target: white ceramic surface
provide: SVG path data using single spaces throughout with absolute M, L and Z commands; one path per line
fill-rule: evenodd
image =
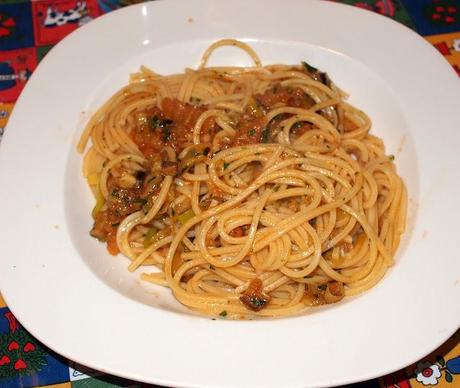
M 460 271 L 457 244 L 460 193 L 458 103 L 460 84 L 449 64 L 423 39 L 398 23 L 369 12 L 324 1 L 290 0 L 174 1 L 168 0 L 128 7 L 95 20 L 60 42 L 45 58 L 31 78 L 16 105 L 0 148 L 0 289 L 9 306 L 25 328 L 53 350 L 80 363 L 121 376 L 159 384 L 188 387 L 283 387 L 328 386 L 369 379 L 398 369 L 418 360 L 442 343 L 460 326 Z M 397 263 L 374 289 L 356 298 L 302 316 L 276 320 L 235 322 L 196 316 L 178 304 L 165 289 L 145 285 L 126 270 L 127 259 L 108 255 L 103 245 L 89 237 L 93 199 L 81 175 L 81 157 L 74 148 L 88 116 L 115 91 L 127 82 L 129 74 L 144 64 L 161 73 L 171 73 L 197 66 L 201 54 L 211 42 L 226 36 L 245 40 L 258 52 L 264 63 L 297 63 L 303 59 L 329 73 L 332 79 L 350 94 L 350 102 L 368 113 L 373 121 L 372 132 L 383 138 L 390 153 L 395 153 L 398 168 L 409 189 L 410 203 L 408 229 L 397 256 Z M 211 58 L 214 64 L 250 65 L 246 55 L 232 48 L 222 48 Z

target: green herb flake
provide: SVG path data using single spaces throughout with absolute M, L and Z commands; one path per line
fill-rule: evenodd
M 389 155 L 389 159 L 390 161 L 394 161 L 395 160 L 395 156 L 393 155 Z
M 157 116 L 153 116 L 150 120 L 149 123 L 151 128 L 154 129 L 157 127 L 158 127 L 160 120 Z
M 171 129 L 170 127 L 172 123 L 173 125 L 173 121 L 169 119 L 162 119 L 157 116 L 153 116 L 153 117 L 149 119 L 150 128 L 154 130 L 158 128 L 162 129 L 163 137 L 163 141 L 169 141 L 170 139 L 171 133 Z
M 252 137 L 253 136 L 255 136 L 256 132 L 256 130 L 255 129 L 251 129 L 248 131 L 248 135 Z
M 224 310 L 218 314 L 220 315 L 218 316 L 225 317 L 227 316 L 227 311 L 225 310 Z
M 251 297 L 250 300 L 250 304 L 255 307 L 259 308 L 264 306 L 267 302 L 267 301 L 263 299 L 259 299 L 258 297 Z
M 230 163 L 224 162 L 223 167 L 224 171 L 225 170 L 229 167 Z

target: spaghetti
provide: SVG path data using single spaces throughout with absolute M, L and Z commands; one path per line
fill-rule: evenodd
M 182 304 L 200 313 L 237 319 L 258 316 L 279 317 L 299 313 L 313 306 L 340 301 L 345 295 L 355 295 L 375 286 L 391 265 L 405 227 L 407 191 L 381 139 L 369 134 L 371 123 L 366 114 L 347 103 L 345 94 L 332 83 L 328 75 L 307 64 L 263 66 L 256 53 L 244 43 L 229 39 L 216 42 L 207 49 L 197 70 L 187 69 L 182 73 L 163 77 L 144 67 L 132 75 L 130 83 L 109 99 L 89 121 L 77 148 L 83 153 L 90 138 L 92 143 L 84 158 L 84 174 L 96 197 L 91 235 L 107 243 L 110 254 L 122 253 L 131 260 L 128 270 L 145 269 L 141 276 L 146 281 L 169 287 Z M 254 67 L 206 67 L 207 60 L 214 50 L 225 45 L 233 45 L 245 50 L 254 61 Z

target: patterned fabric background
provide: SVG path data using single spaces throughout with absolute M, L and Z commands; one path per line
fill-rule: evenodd
M 51 48 L 68 34 L 102 14 L 127 5 L 142 2 L 142 0 L 0 0 L 0 142 L 16 100 L 36 67 Z M 104 374 L 74 363 L 54 353 L 28 334 L 9 310 L 0 294 L 0 388 L 31 387 L 45 386 L 54 388 L 107 387 L 155 387 Z M 390 17 L 416 31 L 431 43 L 451 64 L 460 77 L 460 0 L 329 0 L 357 6 Z M 353 387 L 366 387 L 401 388 L 431 386 L 444 387 L 460 387 L 460 332 L 457 332 L 452 338 L 430 355 L 405 369 L 377 379 L 353 385 Z

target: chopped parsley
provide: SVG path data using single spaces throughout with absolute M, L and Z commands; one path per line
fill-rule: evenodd
M 225 310 L 224 310 L 218 314 L 220 315 L 218 316 L 225 317 L 227 316 L 227 311 Z
M 120 190 L 118 188 L 114 188 L 111 193 L 111 196 L 115 198 L 119 198 L 120 194 Z
M 248 135 L 251 136 L 255 136 L 256 132 L 256 131 L 255 129 L 251 129 L 248 131 Z
M 262 299 L 259 298 L 254 296 L 250 298 L 250 304 L 259 309 L 264 306 L 267 302 L 266 300 Z
M 151 118 L 149 123 L 151 128 L 154 129 L 158 127 L 159 125 L 159 123 L 160 119 L 156 116 L 154 116 Z
M 230 163 L 224 162 L 223 167 L 224 171 L 225 170 L 229 167 Z
M 153 130 L 157 129 L 161 129 L 163 134 L 163 141 L 168 141 L 170 140 L 171 132 L 171 124 L 173 124 L 173 121 L 169 119 L 162 119 L 157 116 L 153 116 L 149 121 L 150 127 Z

